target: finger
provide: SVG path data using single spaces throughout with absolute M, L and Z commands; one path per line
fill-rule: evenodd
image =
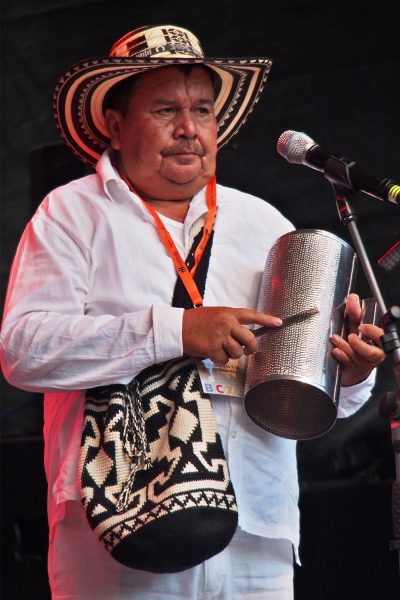
M 339 348 L 335 347 L 332 351 L 332 354 L 336 360 L 337 359 L 340 362 L 343 367 L 349 366 L 353 364 L 351 359 L 349 355 L 346 352 Z
M 353 293 L 349 295 L 346 301 L 346 313 L 349 333 L 357 333 L 358 329 L 361 319 L 361 307 L 359 297 L 358 295 Z
M 227 364 L 230 358 L 229 354 L 226 352 L 223 346 L 221 346 L 221 347 L 211 352 L 209 352 L 207 358 L 211 359 L 216 365 L 223 365 Z
M 231 333 L 231 337 L 242 349 L 242 354 L 243 352 L 247 355 L 251 354 L 256 351 L 257 343 L 256 338 L 250 329 L 241 325 L 238 325 L 232 329 Z
M 349 355 L 341 349 L 335 348 L 332 353 L 342 366 L 342 375 L 341 384 L 345 386 L 350 386 L 358 383 L 366 379 L 377 365 L 370 363 L 362 363 L 360 366 L 354 362 L 354 357 Z
M 350 344 L 350 338 L 355 335 L 353 334 L 350 335 L 347 342 L 339 337 L 339 340 L 332 340 L 336 347 L 335 348 L 332 353 L 343 365 L 347 365 L 352 364 L 356 366 L 361 369 L 371 369 L 376 366 L 374 360 L 368 360 L 363 354 L 359 354 Z M 363 342 L 360 343 L 364 344 L 368 347 L 371 347 Z
M 376 325 L 370 324 L 364 324 L 359 326 L 359 330 L 362 335 L 368 338 L 375 344 L 379 347 L 382 346 L 380 338 L 384 334 L 384 330 Z
M 355 334 L 348 335 L 347 341 L 336 335 L 332 336 L 331 340 L 335 347 L 332 354 L 344 365 L 352 363 L 360 368 L 371 369 L 381 364 L 384 358 L 384 354 L 382 350 L 363 341 Z
M 346 311 L 348 318 L 352 320 L 356 320 L 360 318 L 361 314 L 361 306 L 359 297 L 356 293 L 352 293 L 347 297 L 346 304 Z
M 372 364 L 375 366 L 377 366 L 383 362 L 385 356 L 383 350 L 379 347 L 370 344 L 360 339 L 358 335 L 353 334 L 348 337 L 348 342 L 357 360 Z
M 265 326 L 274 327 L 278 327 L 282 325 L 282 319 L 276 316 L 265 313 L 255 310 L 243 308 L 239 308 L 234 310 L 236 317 L 241 324 L 255 324 Z
M 348 342 L 339 336 L 334 335 L 330 338 L 335 347 L 332 352 L 333 356 L 339 360 L 343 365 L 348 365 L 354 362 L 354 352 Z
M 222 346 L 227 355 L 231 359 L 237 359 L 244 355 L 244 347 L 233 338 L 231 337 L 224 341 Z

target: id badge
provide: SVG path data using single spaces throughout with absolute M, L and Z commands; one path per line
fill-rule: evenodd
M 244 394 L 244 386 L 248 360 L 247 356 L 244 355 L 238 359 L 230 359 L 228 363 L 224 365 L 216 365 L 211 359 L 196 360 L 203 391 L 208 394 L 213 394 L 239 397 L 243 398 Z

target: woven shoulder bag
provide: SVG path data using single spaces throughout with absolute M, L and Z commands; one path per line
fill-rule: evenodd
M 130 567 L 160 573 L 178 572 L 193 567 L 223 550 L 230 541 L 236 529 L 238 517 L 235 496 L 210 400 L 202 390 L 197 368 L 192 357 L 181 358 L 152 366 L 144 370 L 127 385 L 104 386 L 87 391 L 80 457 L 80 481 L 82 502 L 90 525 L 106 548 L 116 560 Z M 211 242 L 196 272 L 197 284 L 204 290 Z M 191 306 L 178 277 L 173 302 L 174 306 Z

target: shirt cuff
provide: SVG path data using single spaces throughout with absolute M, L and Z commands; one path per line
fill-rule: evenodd
M 153 306 L 153 326 L 154 336 L 155 358 L 157 363 L 179 357 L 183 355 L 182 331 L 182 325 L 184 309 L 182 308 L 166 306 Z
M 375 368 L 364 381 L 354 385 L 346 387 L 341 387 L 339 398 L 338 415 L 337 413 L 338 418 L 342 418 L 347 417 L 355 413 L 369 398 L 376 379 L 376 370 Z

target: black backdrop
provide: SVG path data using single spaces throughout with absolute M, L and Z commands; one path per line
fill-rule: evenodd
M 275 151 L 276 140 L 285 129 L 305 131 L 320 144 L 365 165 L 381 175 L 399 180 L 399 89 L 398 0 L 344 0 L 325 2 L 318 0 L 205 0 L 193 3 L 181 0 L 162 1 L 60 0 L 2 0 L 2 87 L 1 282 L 3 299 L 9 269 L 21 232 L 41 198 L 50 188 L 85 172 L 82 164 L 60 144 L 52 117 L 51 98 L 54 83 L 65 68 L 81 58 L 104 56 L 114 41 L 128 30 L 149 23 L 172 23 L 191 28 L 199 37 L 209 56 L 269 56 L 275 60 L 264 96 L 240 134 L 219 154 L 218 181 L 257 194 L 275 205 L 299 227 L 316 227 L 331 231 L 350 241 L 348 233 L 339 221 L 332 193 L 323 176 L 302 167 L 289 165 Z M 388 550 L 391 527 L 390 491 L 394 473 L 389 423 L 378 416 L 378 404 L 383 391 L 395 386 L 389 360 L 381 369 L 372 399 L 356 416 L 338 423 L 324 438 L 299 444 L 303 546 L 302 551 L 303 568 L 296 572 L 296 598 L 311 600 L 345 598 L 397 598 L 400 592 L 396 556 Z M 41 464 L 42 397 L 17 390 L 2 381 L 2 521 L 5 529 L 2 584 L 5 598 L 47 598 L 44 563 L 46 541 L 45 486 Z M 389 275 L 378 268 L 377 259 L 399 239 L 399 207 L 360 194 L 354 199 L 360 230 L 387 304 L 400 304 L 399 270 Z M 371 295 L 361 273 L 357 288 L 363 296 Z

